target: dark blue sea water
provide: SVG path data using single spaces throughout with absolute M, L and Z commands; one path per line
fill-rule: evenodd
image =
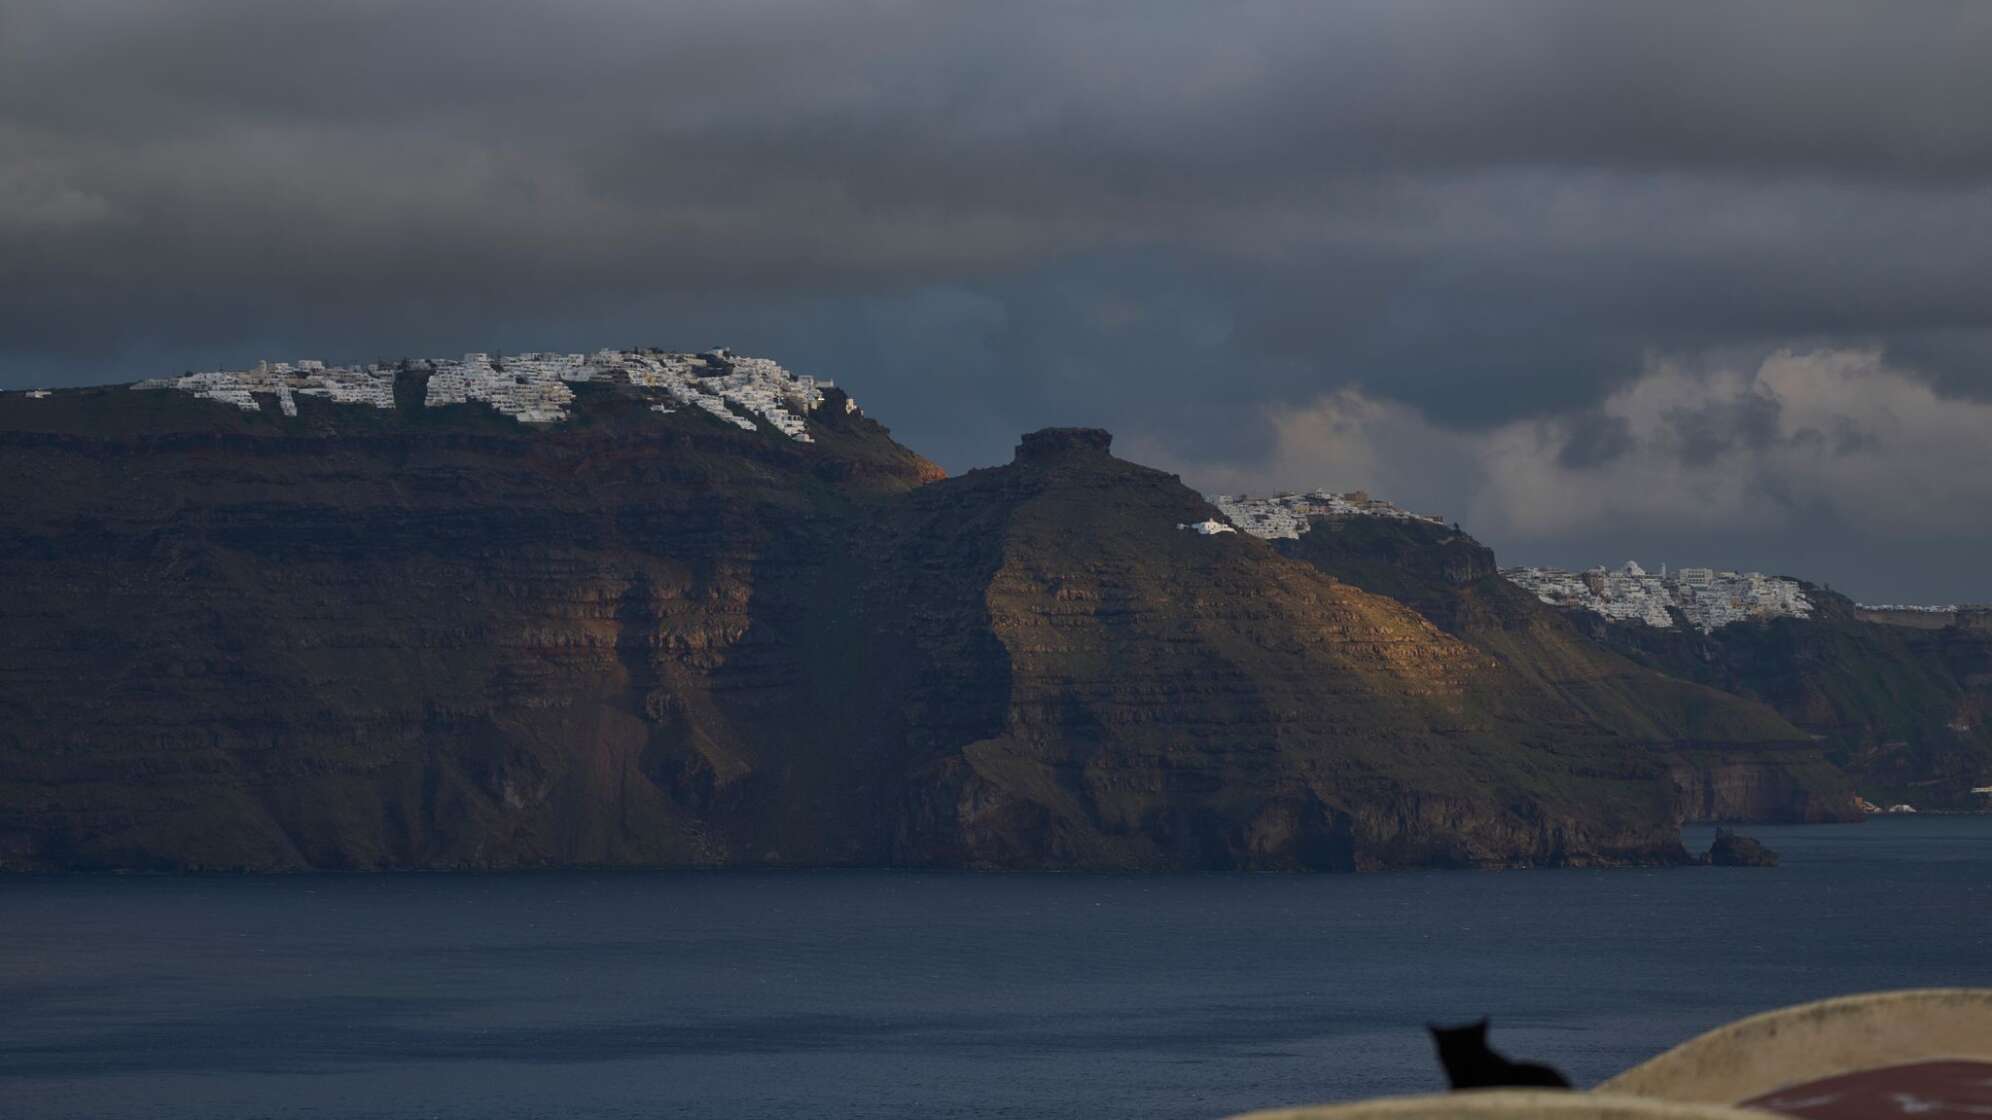
M 1845 826 L 1749 829 L 1786 856 L 1778 870 L 1444 872 L 1354 876 L 1138 876 L 872 873 L 0 878 L 0 1116 L 112 1118 L 913 1117 L 1211 1118 L 1249 1107 L 1440 1087 L 1422 1023 L 1494 1014 L 1496 1044 L 1594 1081 L 1706 1028 L 1754 1011 L 1841 992 L 1919 985 L 1992 984 L 1992 817 L 1923 817 Z

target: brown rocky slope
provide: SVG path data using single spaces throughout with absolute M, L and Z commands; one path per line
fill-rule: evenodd
M 1516 703 L 1543 702 L 1550 711 L 1572 708 L 1604 733 L 1665 760 L 1677 797 L 1677 815 L 1685 821 L 1857 821 L 1861 816 L 1847 778 L 1833 764 L 1821 735 L 1786 718 L 1790 709 L 1684 671 L 1675 676 L 1628 657 L 1584 631 L 1584 620 L 1546 605 L 1499 575 L 1492 550 L 1461 531 L 1428 522 L 1354 516 L 1314 519 L 1308 533 L 1276 543 L 1282 551 L 1363 588 L 1405 602 L 1444 630 L 1480 648 L 1512 671 L 1523 691 Z M 1725 627 L 1741 635 L 1749 626 Z
M 395 411 L 300 400 L 298 417 L 246 412 L 175 393 L 102 389 L 0 399 L 0 627 L 0 867 L 313 868 L 762 865 L 1198 868 L 1306 868 L 1681 861 L 1668 761 L 1571 705 L 1518 696 L 1516 669 L 1405 608 L 1242 536 L 1179 530 L 1211 510 L 1172 477 L 1111 458 L 1102 432 L 1028 436 L 1015 464 L 947 480 L 860 414 L 820 409 L 805 445 L 687 412 L 661 417 L 610 386 L 578 386 L 572 422 L 531 430 L 474 405 L 422 409 L 420 375 L 404 373 Z
M 1906 802 L 1925 810 L 1983 811 L 1985 799 L 1972 791 L 1992 784 L 1992 627 L 1985 612 L 1965 611 L 1941 625 L 1910 627 L 1863 619 L 1848 599 L 1822 587 L 1805 586 L 1815 611 L 1810 619 L 1781 618 L 1722 627 L 1711 633 L 1610 623 L 1596 616 L 1572 617 L 1589 638 L 1655 670 L 1748 697 L 1773 708 L 1821 741 L 1827 757 L 1850 777 L 1864 798 L 1886 805 Z

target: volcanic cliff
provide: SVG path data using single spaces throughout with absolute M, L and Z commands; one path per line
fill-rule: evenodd
M 1816 822 L 1860 819 L 1851 785 L 1830 760 L 1819 735 L 1790 721 L 1788 709 L 1710 682 L 1700 673 L 1671 675 L 1584 632 L 1584 619 L 1546 605 L 1499 574 L 1492 550 L 1456 528 L 1419 520 L 1344 517 L 1314 519 L 1309 532 L 1276 542 L 1282 551 L 1362 587 L 1409 604 L 1443 629 L 1487 652 L 1512 671 L 1521 687 L 1515 703 L 1546 705 L 1545 714 L 1572 709 L 1604 733 L 1665 760 L 1677 793 L 1677 813 L 1683 820 Z M 1725 627 L 1740 637 L 1749 627 Z
M 1973 790 L 1992 784 L 1992 628 L 1983 612 L 1965 612 L 1940 625 L 1906 626 L 1864 619 L 1848 599 L 1826 588 L 1805 584 L 1805 594 L 1816 605 L 1811 619 L 1784 618 L 1722 627 L 1709 633 L 1610 622 L 1582 611 L 1569 616 L 1590 639 L 1652 669 L 1761 701 L 1819 740 L 1828 758 L 1854 781 L 1863 797 L 1883 804 L 1910 803 L 1924 809 L 1982 810 L 1985 803 Z
M 1173 477 L 1112 458 L 1105 432 L 1055 430 L 1026 436 L 1013 464 L 947 479 L 831 390 L 799 442 L 721 404 L 666 413 L 628 384 L 575 384 L 560 423 L 523 425 L 477 402 L 426 407 L 425 374 L 392 372 L 392 408 L 303 397 L 254 411 L 180 392 L 110 388 L 0 397 L 0 624 L 0 867 L 260 868 L 876 865 L 1014 868 L 1335 868 L 1680 861 L 1681 749 L 1761 751 L 1795 736 L 1774 714 L 1703 688 L 1661 714 L 1610 713 L 1561 667 L 1537 671 L 1468 632 L 1243 534 L 1187 532 L 1215 511 Z

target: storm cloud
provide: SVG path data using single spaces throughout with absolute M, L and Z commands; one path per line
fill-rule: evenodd
M 1992 10 L 1983 5 L 1426 3 L 1088 4 L 500 2 L 273 4 L 249 0 L 0 0 L 0 386 L 112 381 L 267 356 L 348 359 L 492 349 L 730 345 L 843 381 L 907 442 L 953 469 L 1002 460 L 1019 430 L 1054 423 L 1100 423 L 1194 483 L 1389 488 L 1392 476 L 1362 474 L 1364 423 L 1422 433 L 1433 469 L 1397 483 L 1491 536 L 1511 559 L 1602 560 L 1655 541 L 1722 563 L 1764 563 L 1802 545 L 1851 590 L 1982 599 L 1992 539 L 1963 509 L 1910 519 L 1821 496 L 1806 480 L 1833 464 L 1868 463 L 1855 477 L 1959 497 L 1922 469 L 1987 473 L 1992 457 L 1960 444 L 1940 463 L 1859 410 L 1811 417 L 1758 373 L 1791 355 L 1860 356 L 1843 376 L 1888 387 L 1883 408 L 1924 392 L 1975 417 L 1992 384 Z M 1628 518 L 1602 506 L 1584 526 L 1524 516 L 1515 485 L 1624 484 L 1636 465 L 1639 485 L 1703 516 Z M 1783 511 L 1775 536 L 1751 501 L 1708 500 L 1707 473 L 1726 468 Z M 1482 449 L 1523 432 L 1543 443 L 1525 468 Z M 1824 544 L 1884 531 L 1901 546 L 1841 555 Z M 1658 412 L 1625 404 L 1665 383 L 1679 392 Z

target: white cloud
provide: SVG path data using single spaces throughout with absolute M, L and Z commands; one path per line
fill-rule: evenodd
M 1806 352 L 1779 351 L 1753 367 L 1701 368 L 1660 358 L 1590 413 L 1520 421 L 1479 432 L 1440 428 L 1412 407 L 1342 389 L 1303 409 L 1273 413 L 1275 449 L 1261 466 L 1184 467 L 1188 482 L 1210 491 L 1361 487 L 1422 510 L 1447 513 L 1484 538 L 1512 542 L 1609 533 L 1673 533 L 1685 538 L 1782 533 L 1824 521 L 1907 538 L 1958 536 L 1992 499 L 1992 403 L 1944 397 L 1872 350 L 1831 349 Z M 1170 461 L 1168 449 L 1152 441 L 1133 440 L 1127 453 Z M 1606 435 L 1580 448 L 1588 430 Z

